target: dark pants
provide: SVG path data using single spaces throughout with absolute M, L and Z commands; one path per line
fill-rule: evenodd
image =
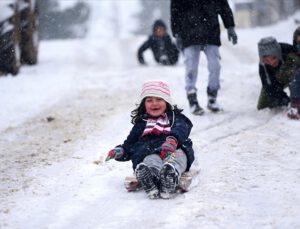
M 293 76 L 289 84 L 290 94 L 290 98 L 292 103 L 294 102 L 298 102 L 299 104 L 300 100 L 300 70 L 296 72 Z

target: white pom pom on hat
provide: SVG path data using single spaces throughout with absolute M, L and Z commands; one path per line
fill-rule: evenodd
M 282 56 L 281 47 L 279 43 L 277 42 L 276 38 L 272 37 L 264 37 L 266 38 L 262 38 L 258 43 L 258 52 L 260 59 L 261 63 L 262 62 L 262 58 L 265 56 L 273 55 L 277 57 L 278 59 L 282 60 Z

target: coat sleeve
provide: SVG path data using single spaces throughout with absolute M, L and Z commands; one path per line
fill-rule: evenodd
M 124 148 L 124 153 L 123 157 L 116 159 L 118 161 L 127 161 L 131 159 L 131 154 L 130 154 L 132 146 L 137 142 L 142 134 L 145 127 L 145 123 L 144 122 L 140 122 L 136 124 L 135 124 L 124 142 L 122 145 L 119 145 Z
M 295 73 L 296 71 L 300 69 L 300 57 L 293 53 L 290 53 L 287 57 L 286 61 L 282 64 L 278 73 L 276 76 L 277 79 L 282 85 L 287 86 L 289 83 L 292 77 Z
M 141 63 L 145 63 L 143 55 L 144 51 L 145 51 L 149 48 L 151 47 L 151 39 L 149 36 L 148 40 L 143 43 L 138 50 L 138 61 Z
M 283 87 L 276 79 L 274 75 L 269 73 L 267 67 L 261 64 L 259 66 L 259 73 L 262 84 L 263 87 L 268 95 L 275 98 L 283 98 L 287 97 L 286 93 L 284 92 Z
M 176 137 L 177 140 L 179 145 L 180 145 L 188 139 L 190 133 L 193 126 L 193 125 L 189 119 L 185 116 L 182 114 L 177 114 L 175 117 L 175 119 L 173 125 L 169 134 L 169 136 L 173 136 Z
M 171 38 L 168 34 L 165 39 L 166 48 L 168 49 L 172 49 L 172 48 L 175 44 L 174 45 Z
M 217 10 L 221 17 L 225 27 L 227 30 L 230 27 L 234 27 L 235 25 L 234 20 L 233 13 L 231 9 L 227 0 L 219 0 L 217 1 L 218 3 Z
M 183 0 L 171 0 L 171 20 L 171 29 L 173 37 L 180 36 L 182 26 L 181 24 L 183 20 L 183 13 L 181 8 L 182 8 L 179 2 Z

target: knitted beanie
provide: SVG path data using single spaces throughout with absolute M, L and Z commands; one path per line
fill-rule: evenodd
M 280 45 L 274 37 L 264 37 L 266 38 L 262 38 L 258 43 L 258 50 L 260 61 L 262 64 L 262 59 L 264 56 L 268 56 L 272 55 L 275 56 L 281 60 L 282 60 L 282 54 Z
M 147 97 L 158 97 L 163 99 L 168 103 L 171 105 L 172 105 L 172 103 L 170 91 L 169 87 L 165 82 L 159 81 L 150 81 L 152 82 L 147 82 L 143 84 L 141 93 L 140 98 L 142 100 Z

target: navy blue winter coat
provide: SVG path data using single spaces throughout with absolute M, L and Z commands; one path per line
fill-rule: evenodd
M 172 65 L 176 64 L 178 60 L 179 54 L 179 52 L 176 46 L 172 41 L 170 36 L 167 33 L 163 38 L 159 38 L 154 35 L 150 35 L 146 41 L 142 44 L 138 50 L 138 60 L 141 64 L 145 64 L 144 56 L 143 55 L 144 51 L 145 51 L 150 48 L 153 54 L 154 58 L 157 63 L 161 62 L 160 58 L 164 55 L 168 58 L 168 62 Z
M 148 119 L 143 119 L 137 120 L 130 133 L 127 138 L 121 146 L 124 148 L 124 155 L 120 158 L 115 160 L 122 161 L 126 161 L 131 160 L 133 164 L 133 168 L 135 171 L 136 166 L 143 161 L 146 156 L 152 154 L 161 154 L 157 149 L 165 142 L 167 136 L 173 136 L 177 138 L 178 144 L 178 148 L 183 150 L 187 157 L 187 166 L 186 171 L 188 171 L 194 160 L 194 152 L 192 146 L 192 140 L 188 138 L 193 125 L 190 120 L 179 111 L 173 111 L 168 113 L 167 114 L 168 118 L 171 125 L 171 130 L 168 134 L 154 135 L 150 135 L 142 136 L 144 130 Z

